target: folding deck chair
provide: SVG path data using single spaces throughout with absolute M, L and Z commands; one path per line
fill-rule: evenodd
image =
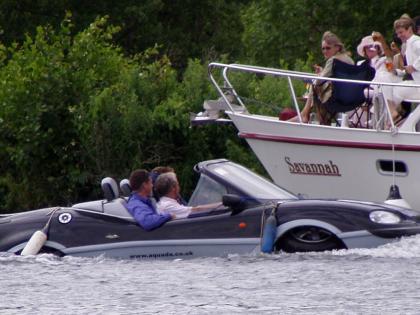
M 363 106 L 369 106 L 369 101 L 365 96 L 364 90 L 370 85 L 366 84 L 358 84 L 347 82 L 330 81 L 326 79 L 320 85 L 330 84 L 332 89 L 331 96 L 326 101 L 322 102 L 314 88 L 314 103 L 317 109 L 320 123 L 326 125 L 330 125 L 333 121 L 337 122 L 336 117 L 337 113 L 351 112 L 349 118 L 357 118 L 355 125 L 360 124 L 362 116 L 357 110 Z M 337 59 L 333 59 L 333 73 L 332 78 L 371 81 L 375 75 L 375 70 L 366 61 L 360 65 L 351 65 L 343 62 Z M 369 113 L 369 108 L 366 109 Z

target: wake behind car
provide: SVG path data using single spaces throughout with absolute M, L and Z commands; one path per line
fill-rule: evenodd
M 97 256 L 102 255 L 109 257 L 149 259 L 162 258 L 186 258 L 258 252 L 264 247 L 264 252 L 286 252 L 319 251 L 354 248 L 370 248 L 394 241 L 401 237 L 420 233 L 420 213 L 416 211 L 379 203 L 343 200 L 302 199 L 240 165 L 224 159 L 199 162 L 193 169 L 199 174 L 199 180 L 188 204 L 192 206 L 223 201 L 223 206 L 212 210 L 192 215 L 188 218 L 171 221 L 152 231 L 144 231 L 125 209 L 126 197 L 121 196 L 115 181 L 107 177 L 102 184 L 106 199 L 76 204 L 71 207 L 56 207 L 0 216 L 0 251 L 19 254 L 29 248 L 28 240 L 44 228 L 45 237 L 36 253 L 53 253 L 57 255 Z M 120 185 L 122 192 L 128 193 L 127 181 L 123 180 Z

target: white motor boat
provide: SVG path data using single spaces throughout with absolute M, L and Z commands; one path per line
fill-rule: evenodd
M 289 190 L 311 198 L 346 198 L 381 202 L 387 198 L 391 185 L 398 185 L 402 196 L 412 208 L 420 209 L 420 106 L 414 107 L 410 114 L 400 126 L 395 126 L 392 120 L 387 101 L 380 92 L 384 86 L 407 86 L 402 83 L 388 83 L 327 78 L 331 81 L 370 85 L 377 84 L 378 92 L 373 102 L 375 110 L 372 115 L 371 128 L 351 127 L 336 125 L 324 125 L 303 123 L 299 113 L 297 122 L 281 121 L 278 116 L 268 116 L 251 113 L 246 103 L 233 86 L 231 77 L 234 72 L 241 72 L 259 76 L 268 75 L 288 81 L 291 96 L 298 114 L 299 108 L 294 86 L 295 80 L 314 80 L 320 78 L 312 74 L 252 66 L 233 64 L 210 63 L 209 68 L 209 77 L 222 97 L 217 101 L 206 101 L 204 105 L 206 111 L 194 117 L 196 123 L 227 121 L 216 114 L 220 110 L 224 111 L 239 131 L 238 136 L 246 140 L 273 180 Z M 420 100 L 406 100 L 417 106 Z M 222 78 L 221 83 L 217 82 L 216 78 Z M 384 128 L 386 120 L 390 126 Z

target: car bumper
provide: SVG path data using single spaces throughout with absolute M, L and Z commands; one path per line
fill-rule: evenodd
M 396 241 L 400 238 L 404 236 L 412 236 L 420 233 L 420 225 L 410 226 L 397 226 L 382 228 L 371 230 L 361 230 L 357 231 L 340 233 L 338 236 L 341 239 L 348 249 L 355 248 L 373 248 L 389 243 Z
M 380 228 L 369 230 L 372 234 L 382 238 L 396 238 L 404 236 L 410 236 L 418 234 L 420 234 L 420 224 L 412 224 L 410 225 L 400 226 L 396 226 Z

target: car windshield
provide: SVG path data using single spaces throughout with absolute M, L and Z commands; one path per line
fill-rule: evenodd
M 207 164 L 206 168 L 220 180 L 214 179 L 203 173 L 202 173 L 195 189 L 187 205 L 192 206 L 217 202 L 221 201 L 223 195 L 231 193 L 236 194 L 243 194 L 250 197 L 261 200 L 290 199 L 298 199 L 298 197 L 261 176 L 238 164 L 231 162 Z
M 240 165 L 230 162 L 226 163 L 217 163 L 209 165 L 208 168 L 214 173 L 230 184 L 237 187 L 248 195 L 258 199 L 298 199 L 295 195 L 278 186 L 261 176 Z

